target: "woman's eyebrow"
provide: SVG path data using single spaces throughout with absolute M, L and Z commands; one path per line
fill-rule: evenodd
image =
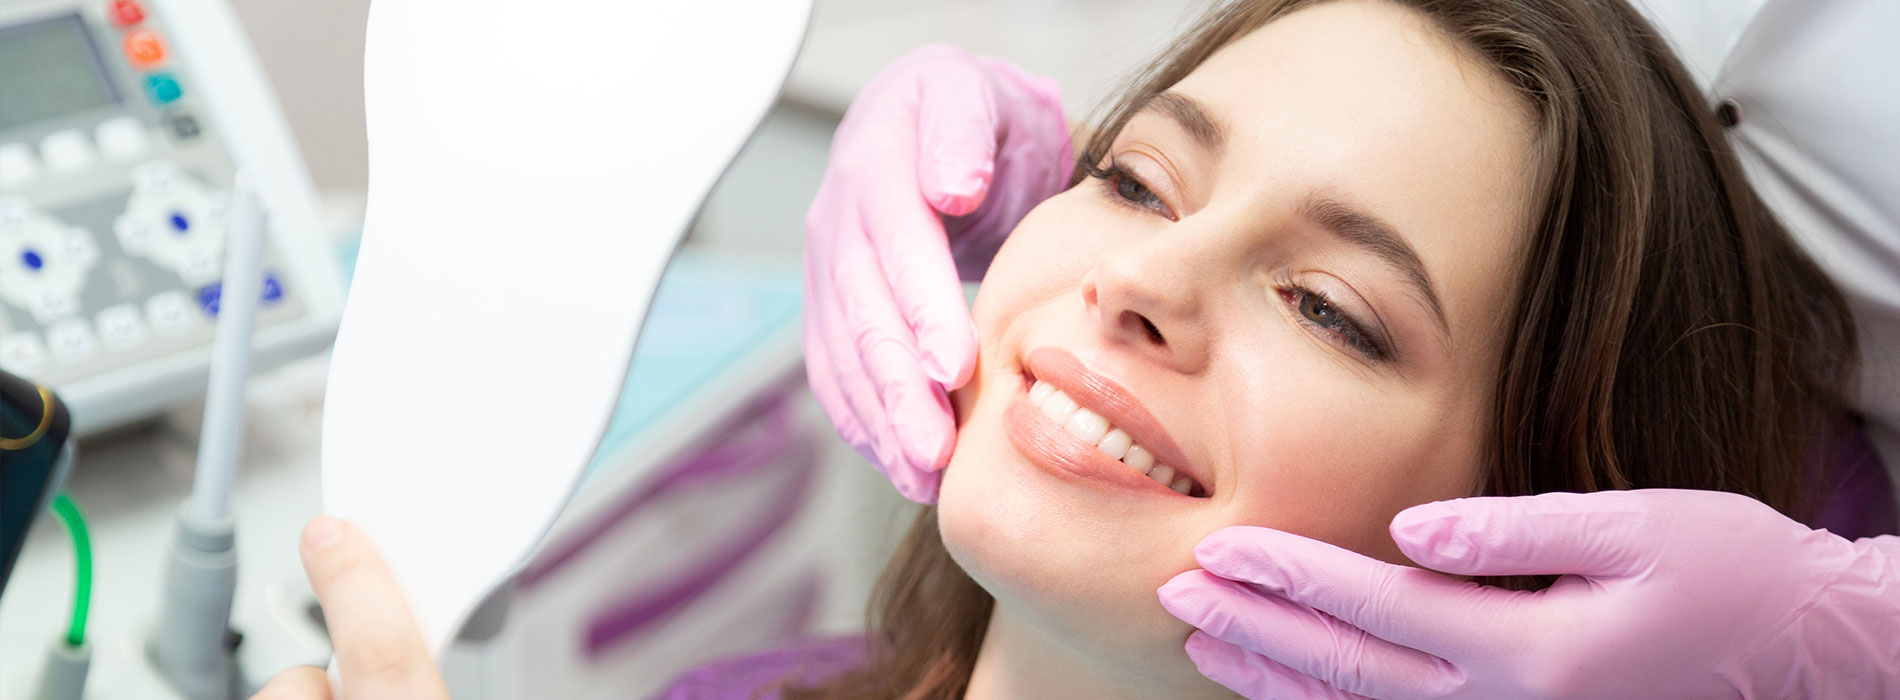
M 1165 91 L 1152 96 L 1136 113 L 1154 111 L 1175 121 L 1203 148 L 1214 153 L 1222 152 L 1226 139 L 1226 127 L 1214 118 L 1199 102 L 1183 94 L 1171 91 Z
M 1448 325 L 1428 274 L 1419 256 L 1394 229 L 1382 220 L 1341 201 L 1313 194 L 1303 200 L 1299 209 L 1302 216 L 1346 243 L 1369 251 L 1404 274 L 1432 313 L 1441 331 L 1449 335 Z

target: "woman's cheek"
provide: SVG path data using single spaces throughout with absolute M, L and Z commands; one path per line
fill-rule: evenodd
M 1316 386 L 1291 393 L 1310 400 L 1277 403 L 1274 415 L 1260 421 L 1273 429 L 1235 450 L 1237 454 L 1259 455 L 1253 463 L 1241 467 L 1251 475 L 1235 503 L 1236 524 L 1252 524 L 1283 530 L 1389 561 L 1406 562 L 1389 533 L 1390 518 L 1411 505 L 1463 495 L 1473 470 L 1452 468 L 1443 458 L 1463 451 L 1448 444 L 1462 441 L 1447 438 L 1409 411 L 1405 401 L 1374 407 Z

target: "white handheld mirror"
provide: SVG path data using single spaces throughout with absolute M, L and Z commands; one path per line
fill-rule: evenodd
M 457 4 L 414 0 L 376 0 L 367 28 L 365 80 L 370 176 L 362 249 L 336 341 L 327 392 L 321 462 L 325 510 L 360 527 L 386 558 L 436 659 L 477 600 L 520 565 L 560 512 L 592 457 L 621 390 L 638 331 L 662 271 L 704 197 L 771 106 L 796 55 L 809 14 L 809 0 L 732 0 L 719 3 L 557 0 Z

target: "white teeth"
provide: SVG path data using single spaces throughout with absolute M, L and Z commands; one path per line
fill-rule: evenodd
M 1155 464 L 1154 456 L 1139 445 L 1132 445 L 1121 459 L 1125 463 L 1144 474 L 1149 473 Z
M 1038 407 L 1042 406 L 1050 395 L 1056 391 L 1054 387 L 1046 382 L 1036 381 L 1033 385 L 1029 392 L 1029 397 L 1032 404 Z
M 1033 383 L 1028 393 L 1031 404 L 1077 439 L 1096 446 L 1097 450 L 1128 465 L 1157 483 L 1184 495 L 1188 495 L 1195 485 L 1189 476 L 1179 474 L 1170 466 L 1157 464 L 1153 454 L 1133 441 L 1132 437 L 1124 431 L 1113 427 L 1104 416 L 1079 406 L 1075 400 L 1049 383 L 1038 380 Z
M 1084 442 L 1090 444 L 1095 444 L 1101 441 L 1110 428 L 1107 419 L 1087 409 L 1078 409 L 1065 424 L 1065 428 L 1068 432 Z
M 1097 445 L 1097 449 L 1111 457 L 1118 460 L 1122 459 L 1133 444 L 1132 438 L 1120 429 L 1114 429 L 1107 432 Z
M 1068 420 L 1079 408 L 1078 404 L 1065 394 L 1058 391 L 1053 393 L 1042 407 L 1044 415 L 1059 425 L 1065 424 Z
M 1148 477 L 1152 480 L 1164 486 L 1169 485 L 1174 478 L 1175 474 L 1173 467 L 1161 464 L 1157 464 L 1152 470 L 1148 472 Z

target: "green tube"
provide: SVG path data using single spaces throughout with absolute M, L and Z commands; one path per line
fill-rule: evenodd
M 69 532 L 74 546 L 76 568 L 75 595 L 71 624 L 66 640 L 68 646 L 75 647 L 83 646 L 85 639 L 84 632 L 89 609 L 92 580 L 92 559 L 89 535 L 82 515 L 67 493 L 61 492 L 55 496 L 52 507 Z

